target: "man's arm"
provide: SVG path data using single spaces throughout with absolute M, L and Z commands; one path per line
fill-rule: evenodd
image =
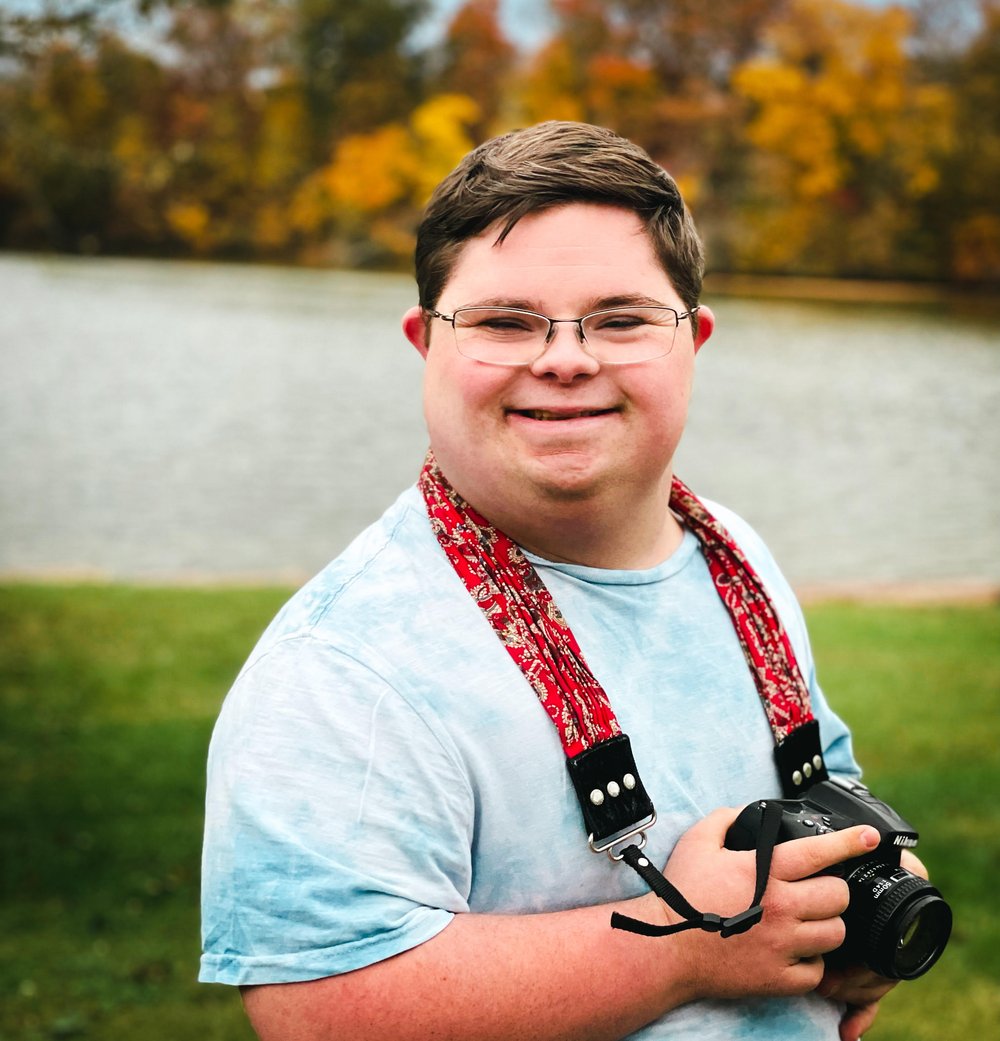
M 246 1010 L 262 1041 L 372 1041 L 385 1038 L 496 1041 L 540 1039 L 618 1039 L 674 1008 L 698 998 L 797 995 L 816 989 L 824 971 L 821 954 L 838 946 L 845 935 L 840 915 L 848 904 L 847 884 L 840 878 L 811 876 L 836 863 L 871 850 L 879 839 L 873 828 L 861 827 L 782 844 L 776 848 L 761 922 L 746 934 L 727 938 L 694 930 L 654 940 L 609 928 L 612 910 L 659 923 L 673 915 L 651 893 L 622 903 L 546 914 L 515 916 L 461 914 L 437 937 L 400 955 L 350 973 L 303 983 L 256 986 L 243 991 Z M 724 850 L 724 835 L 736 812 L 724 809 L 709 816 L 681 837 L 665 873 L 696 906 L 724 915 L 742 911 L 753 888 L 754 854 Z

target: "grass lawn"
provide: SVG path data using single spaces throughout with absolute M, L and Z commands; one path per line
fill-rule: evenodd
M 45 1041 L 58 1038 L 227 1041 L 251 1039 L 234 991 L 195 984 L 198 953 L 198 875 L 205 750 L 220 700 L 261 629 L 288 593 L 283 589 L 200 590 L 12 585 L 0 588 L 0 770 L 6 782 L 0 817 L 0 1041 Z M 808 611 L 822 680 L 830 700 L 856 731 L 856 748 L 874 790 L 916 823 L 924 838 L 920 852 L 957 914 L 954 937 L 942 961 L 923 979 L 896 988 L 869 1037 L 887 1041 L 970 1041 L 987 1036 L 1000 1020 L 1000 739 L 1000 607 L 896 608 L 829 604 Z

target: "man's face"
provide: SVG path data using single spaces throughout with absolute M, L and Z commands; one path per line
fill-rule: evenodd
M 671 461 L 685 424 L 696 351 L 712 331 L 712 315 L 704 309 L 697 338 L 688 319 L 680 322 L 670 354 L 653 360 L 624 365 L 602 365 L 586 352 L 573 325 L 560 324 L 544 354 L 527 367 L 502 367 L 471 360 L 458 353 L 449 323 L 434 318 L 426 335 L 420 309 L 413 308 L 404 319 L 404 332 L 425 357 L 424 407 L 431 443 L 444 474 L 460 494 L 495 522 L 512 511 L 551 510 L 555 505 L 618 499 L 626 510 L 636 496 L 665 496 L 669 487 Z M 636 213 L 615 207 L 575 202 L 520 219 L 503 243 L 495 246 L 498 230 L 494 227 L 465 244 L 436 306 L 443 313 L 478 305 L 518 307 L 557 318 L 575 318 L 602 308 L 642 301 L 687 310 L 662 267 Z

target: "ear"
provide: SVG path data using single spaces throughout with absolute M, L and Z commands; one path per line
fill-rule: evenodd
M 415 306 L 406 311 L 402 320 L 402 327 L 404 334 L 411 344 L 415 347 L 422 357 L 426 358 L 429 346 L 427 332 L 427 327 L 423 312 L 419 306 Z
M 715 326 L 715 319 L 714 314 L 709 307 L 705 305 L 701 305 L 697 313 L 698 321 L 698 326 L 694 341 L 694 349 L 696 354 L 713 333 Z

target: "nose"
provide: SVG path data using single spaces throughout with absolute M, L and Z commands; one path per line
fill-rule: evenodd
M 569 383 L 578 378 L 593 376 L 600 370 L 600 362 L 588 352 L 578 325 L 572 322 L 552 324 L 552 331 L 544 349 L 529 367 L 532 374 L 540 378 L 551 377 L 563 383 Z

